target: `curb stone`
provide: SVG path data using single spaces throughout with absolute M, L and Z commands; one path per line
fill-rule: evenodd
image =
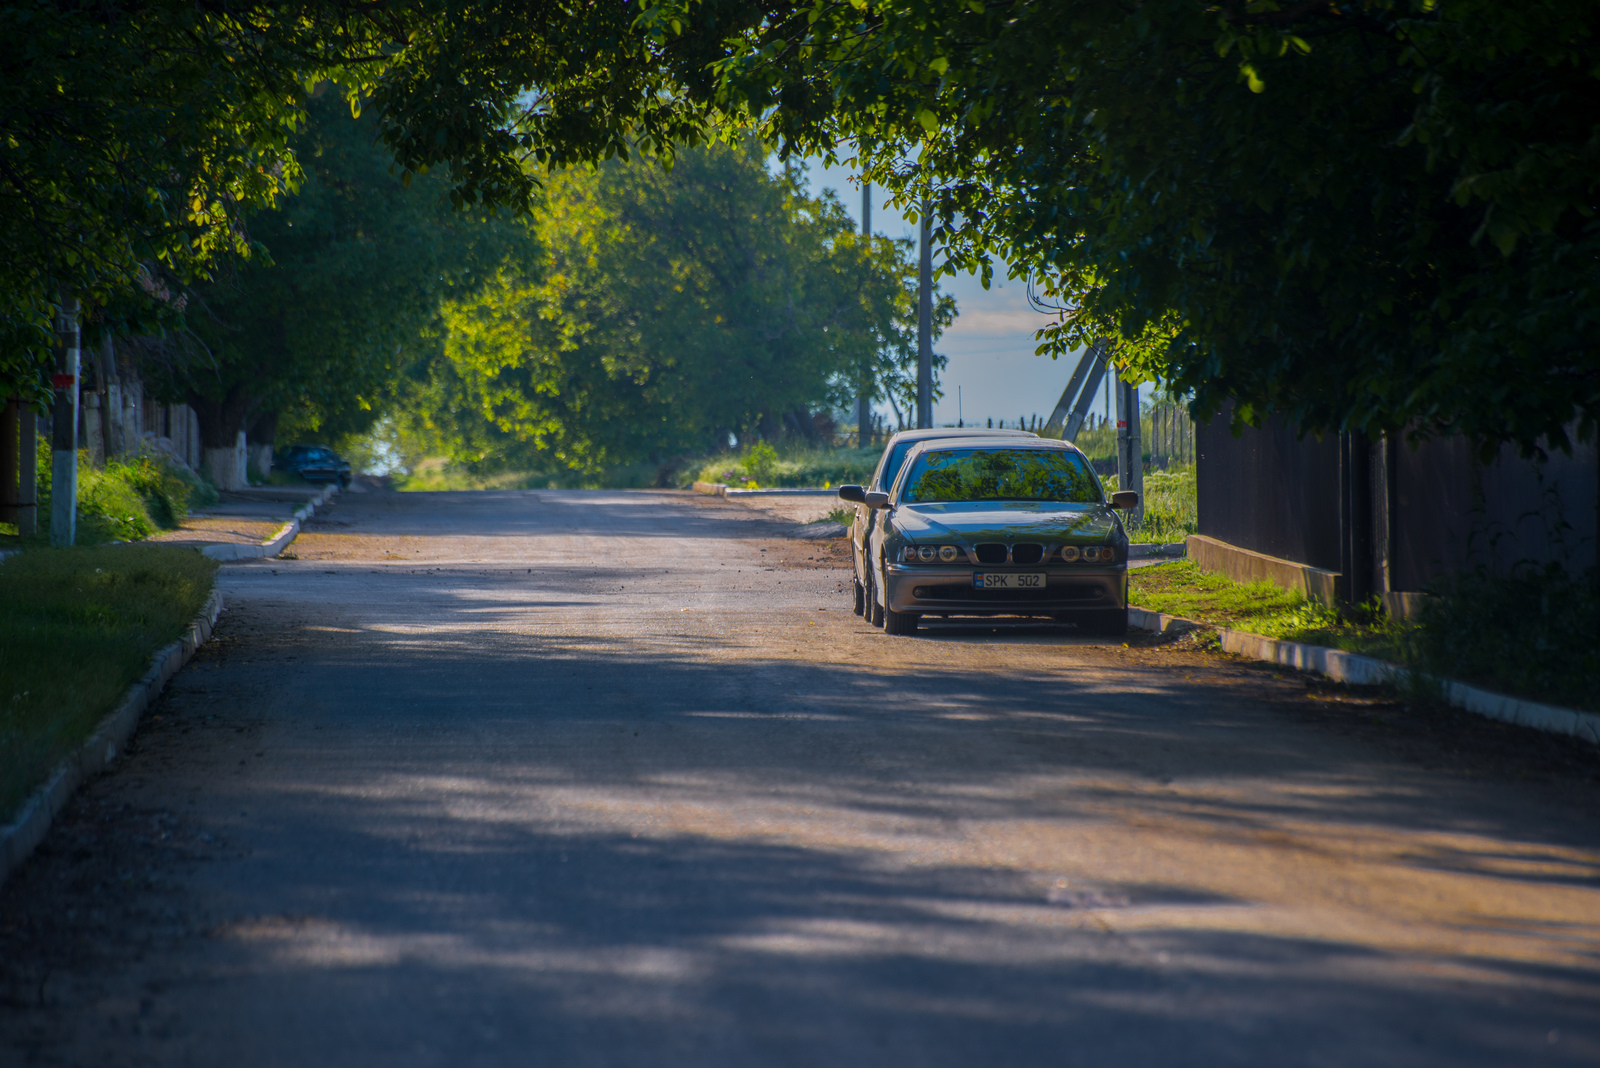
M 1404 681 L 1411 673 L 1404 667 L 1371 657 L 1331 648 L 1269 638 L 1252 633 L 1224 628 L 1215 628 L 1224 651 L 1303 671 L 1318 673 L 1339 682 L 1357 685 L 1389 684 Z M 1440 679 L 1448 704 L 1492 719 L 1552 733 L 1569 735 L 1594 744 L 1600 744 L 1600 715 L 1502 695 L 1455 681 Z M 1135 628 L 1162 633 L 1181 633 L 1205 627 L 1197 621 L 1129 606 L 1129 624 Z
M 336 482 L 328 485 L 323 491 L 294 513 L 293 518 L 282 526 L 270 539 L 258 545 L 230 543 L 207 544 L 201 551 L 207 557 L 222 562 L 278 556 L 296 539 L 302 523 L 313 515 L 318 507 L 324 504 L 340 491 L 340 485 Z
M 847 533 L 847 528 L 842 524 L 830 521 L 824 521 L 795 527 L 787 534 L 789 538 L 805 540 L 822 540 L 841 538 Z
M 224 603 L 221 592 L 213 589 L 204 606 L 181 637 L 153 653 L 145 673 L 129 687 L 118 704 L 101 721 L 89 737 L 55 767 L 46 781 L 23 803 L 12 822 L 0 827 L 0 885 L 31 854 L 47 833 L 53 821 L 80 784 L 106 769 L 122 750 L 144 712 L 168 682 L 210 636 Z

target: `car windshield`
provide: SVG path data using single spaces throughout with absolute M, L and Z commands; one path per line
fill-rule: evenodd
M 899 499 L 906 503 L 929 503 L 997 500 L 1101 503 L 1099 484 L 1080 455 L 1066 450 L 981 447 L 927 452 L 918 457 L 907 476 Z

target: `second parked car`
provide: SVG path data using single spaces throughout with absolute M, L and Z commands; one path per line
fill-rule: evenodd
M 309 482 L 337 482 L 348 487 L 352 479 L 351 465 L 327 447 L 318 445 L 295 445 L 284 452 L 275 461 L 276 467 L 294 474 Z

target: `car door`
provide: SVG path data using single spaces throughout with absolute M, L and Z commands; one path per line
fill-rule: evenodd
M 853 564 L 857 581 L 870 588 L 871 582 L 869 571 L 871 566 L 870 541 L 874 512 L 864 504 L 857 503 L 851 532 Z M 865 488 L 871 491 L 879 488 L 882 473 L 894 446 L 894 437 L 887 442 L 871 479 Z

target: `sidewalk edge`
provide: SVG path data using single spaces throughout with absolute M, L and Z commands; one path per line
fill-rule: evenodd
M 223 562 L 271 557 L 276 556 L 289 547 L 298 535 L 302 523 L 313 515 L 318 507 L 324 504 L 341 490 L 337 482 L 330 484 L 319 494 L 293 514 L 293 518 L 286 523 L 269 539 L 258 545 L 230 543 L 217 543 L 204 546 L 201 551 L 209 558 Z
M 1355 685 L 1376 685 L 1403 682 L 1411 675 L 1405 667 L 1371 657 L 1326 647 L 1273 639 L 1247 632 L 1223 628 L 1207 628 L 1197 621 L 1129 606 L 1129 622 L 1134 628 L 1161 633 L 1177 633 L 1202 628 L 1215 630 L 1225 651 L 1302 671 L 1317 673 L 1337 681 Z M 1553 733 L 1563 734 L 1600 745 L 1600 715 L 1503 695 L 1451 680 L 1437 679 L 1450 705 L 1500 721 Z

